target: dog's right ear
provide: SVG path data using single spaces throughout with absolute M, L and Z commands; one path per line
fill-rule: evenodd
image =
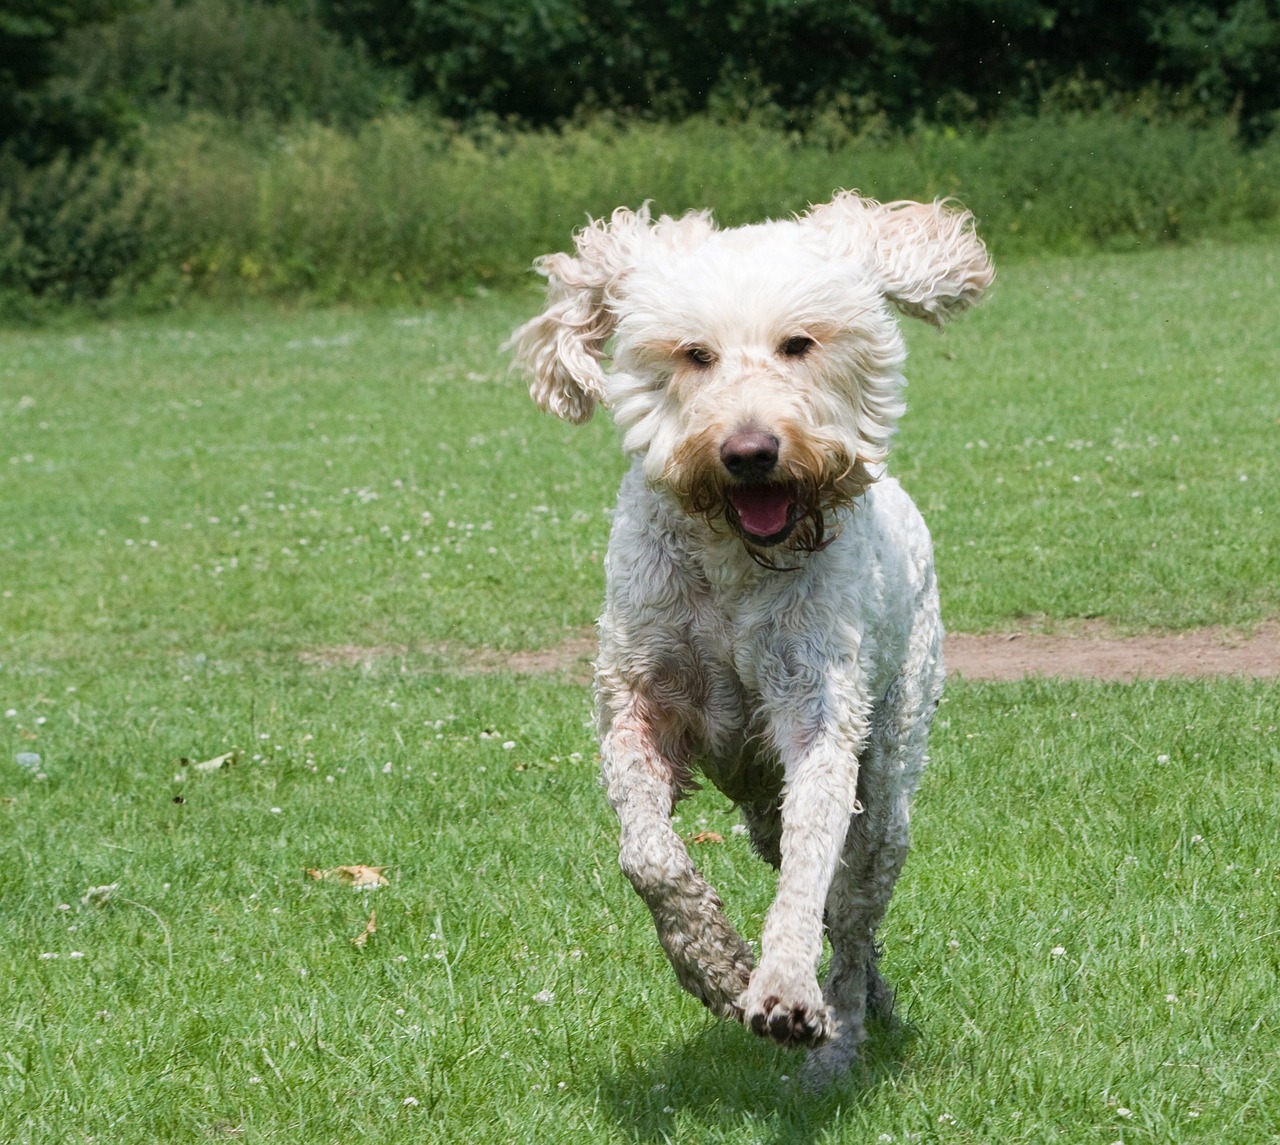
M 530 395 L 539 407 L 577 425 L 590 419 L 597 403 L 604 400 L 605 376 L 601 365 L 607 343 L 618 323 L 614 305 L 626 274 L 634 265 L 651 226 L 647 204 L 635 212 L 619 207 L 608 221 L 594 220 L 575 236 L 576 257 L 563 253 L 546 254 L 535 261 L 535 268 L 549 280 L 544 312 L 517 329 L 503 348 L 515 349 L 514 364 L 530 373 Z

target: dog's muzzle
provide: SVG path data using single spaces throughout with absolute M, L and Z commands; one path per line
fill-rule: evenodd
M 790 535 L 799 517 L 797 491 L 790 485 L 769 479 L 778 466 L 780 440 L 773 435 L 759 430 L 751 429 L 734 433 L 722 443 L 719 452 L 721 463 L 736 483 L 727 489 L 727 517 L 753 544 L 765 546 L 781 543 Z

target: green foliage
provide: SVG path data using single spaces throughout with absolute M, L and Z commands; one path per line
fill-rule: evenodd
M 218 122 L 192 120 L 151 137 L 139 173 L 158 189 L 152 221 L 185 288 L 234 294 L 252 292 L 333 298 L 410 297 L 471 285 L 505 285 L 526 281 L 533 256 L 563 247 L 588 214 L 599 218 L 618 205 L 652 200 L 656 210 L 674 214 L 708 205 L 729 226 L 801 210 L 844 186 L 887 199 L 957 195 L 977 214 L 982 232 L 999 255 L 1151 244 L 1274 225 L 1280 213 L 1280 141 L 1248 153 L 1237 148 L 1225 123 L 1203 128 L 1111 116 L 1069 116 L 1004 124 L 983 132 L 920 129 L 904 137 L 831 135 L 807 140 L 754 121 L 730 125 L 700 117 L 677 124 L 611 124 L 606 119 L 558 133 L 464 132 L 418 116 L 392 115 L 369 124 L 352 136 L 310 124 L 280 136 L 236 136 Z
M 361 51 L 349 49 L 312 19 L 296 15 L 286 8 L 237 0 L 154 0 L 146 6 L 111 23 L 82 28 L 66 36 L 57 55 L 64 86 L 87 100 L 124 100 L 154 115 L 165 110 L 197 109 L 240 121 L 257 117 L 283 121 L 306 118 L 321 122 L 350 126 L 365 121 L 397 100 L 396 77 L 367 63 Z
M 49 90 L 48 82 L 56 71 L 56 47 L 70 29 L 111 20 L 129 10 L 135 0 L 0 0 L 0 149 L 29 162 L 48 158 L 64 147 L 83 148 L 95 139 L 110 135 L 115 125 L 108 109 L 73 99 L 67 93 Z
M 920 127 L 908 133 L 849 133 L 838 116 L 820 120 L 806 137 L 757 119 L 730 124 L 699 116 L 679 123 L 616 122 L 605 117 L 555 133 L 458 127 L 418 115 L 397 112 L 348 133 L 306 120 L 284 129 L 193 114 L 139 133 L 132 160 L 102 148 L 83 159 L 30 170 L 9 162 L 0 207 L 0 289 L 53 299 L 96 299 L 138 291 L 147 303 L 199 294 L 327 299 L 414 299 L 448 290 L 527 283 L 533 257 L 565 246 L 586 217 L 651 200 L 656 211 L 675 214 L 709 206 L 726 226 L 787 215 L 848 186 L 882 199 L 957 196 L 978 215 L 981 232 L 999 256 L 1134 247 L 1271 229 L 1280 221 L 1280 139 L 1243 151 L 1225 120 L 1202 126 L 1106 114 L 1064 114 L 1002 123 L 982 132 Z
M 416 96 L 427 97 L 445 114 L 466 117 L 485 111 L 544 125 L 599 106 L 659 115 L 703 110 L 726 92 L 763 92 L 783 109 L 805 117 L 816 103 L 880 109 L 898 126 L 920 120 L 949 122 L 1034 109 L 1045 95 L 1068 81 L 1096 82 L 1109 92 L 1134 92 L 1160 83 L 1172 91 L 1190 87 L 1203 108 L 1220 114 L 1236 106 L 1251 122 L 1272 112 L 1280 100 L 1274 80 L 1280 21 L 1275 0 L 1142 0 L 1122 4 L 1101 0 L 813 0 L 554 0 L 485 0 L 479 4 L 428 0 L 319 0 L 322 17 L 349 38 L 367 43 L 377 59 L 408 69 Z
M 144 171 L 128 165 L 119 154 L 98 143 L 86 156 L 74 161 L 64 151 L 47 164 L 27 169 L 11 156 L 0 155 L 0 251 L 0 305 L 6 302 L 20 310 L 24 297 L 60 302 L 101 299 L 147 266 L 155 238 L 149 227 L 150 185 Z
M 1280 108 L 1280 83 L 1280 4 L 1275 0 L 1235 0 L 1229 3 L 1173 3 L 1153 18 L 1154 39 L 1161 47 L 1160 77 L 1183 91 L 1199 106 L 1209 108 L 1234 107 L 1250 137 L 1260 137 L 1272 128 Z

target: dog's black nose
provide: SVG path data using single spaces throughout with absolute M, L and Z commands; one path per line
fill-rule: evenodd
M 778 438 L 762 431 L 753 430 L 734 433 L 720 447 L 720 459 L 731 475 L 742 480 L 759 479 L 767 476 L 777 466 L 780 442 Z

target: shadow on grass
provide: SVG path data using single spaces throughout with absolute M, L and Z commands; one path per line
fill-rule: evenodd
M 742 1131 L 755 1140 L 784 1145 L 814 1141 L 846 1109 L 864 1104 L 881 1087 L 894 1084 L 909 1067 L 908 1059 L 919 1032 L 911 1023 L 895 1019 L 887 1023 L 870 1021 L 861 1059 L 844 1079 L 821 1094 L 806 1093 L 798 1084 L 804 1053 L 781 1050 L 729 1023 L 712 1024 L 696 1036 L 658 1056 L 603 1075 L 600 1080 L 602 1102 L 621 1130 L 637 1142 L 670 1142 L 684 1140 L 719 1140 Z

